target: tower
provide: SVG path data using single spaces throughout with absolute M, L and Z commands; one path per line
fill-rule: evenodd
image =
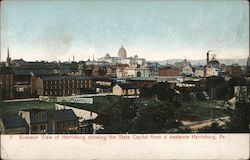
M 208 65 L 209 61 L 209 52 L 211 51 L 208 51 L 207 54 L 207 61 L 206 65 Z
M 10 66 L 11 59 L 9 55 L 9 49 L 8 47 L 7 54 L 7 58 L 5 64 L 4 68 L 3 66 L 0 72 L 2 85 L 1 88 L 1 93 L 2 99 L 8 99 L 13 97 L 13 88 L 14 84 L 13 86 L 14 73 L 11 67 Z
M 7 56 L 5 64 L 6 67 L 10 67 L 10 64 L 11 60 L 9 52 L 9 47 L 7 50 Z
M 118 58 L 119 58 L 123 59 L 127 57 L 126 51 L 124 47 L 122 45 L 118 52 Z

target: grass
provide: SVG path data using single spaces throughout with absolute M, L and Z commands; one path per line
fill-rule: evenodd
M 177 109 L 179 113 L 184 114 L 193 114 L 197 116 L 197 120 L 204 120 L 211 119 L 211 110 L 213 110 L 214 118 L 223 117 L 221 116 L 226 116 L 223 109 L 221 108 L 215 108 L 212 106 L 219 106 L 216 104 L 220 101 L 216 101 L 214 104 L 212 101 L 192 101 L 188 102 L 182 103 L 182 107 L 181 107 Z M 49 102 L 37 101 L 30 101 L 26 102 L 18 102 L 0 103 L 0 116 L 17 115 L 19 110 L 25 109 L 36 108 L 49 109 L 53 109 L 54 107 L 54 103 Z M 94 104 L 75 104 L 73 103 L 69 106 L 90 110 L 99 113 L 103 113 L 108 112 L 107 108 L 108 110 L 113 105 L 120 100 L 120 97 L 116 96 L 107 96 L 103 97 L 94 97 Z
M 17 115 L 19 110 L 34 108 L 49 109 L 53 109 L 54 107 L 54 103 L 39 101 L 29 101 L 25 102 L 11 102 L 3 103 L 5 102 L 0 103 L 0 116 Z
M 218 105 L 218 104 L 222 102 L 218 101 L 213 101 L 215 102 L 208 100 L 210 101 L 194 101 L 183 103 L 182 102 L 182 107 L 178 109 L 179 112 L 185 114 L 193 114 L 197 116 L 197 120 L 204 120 L 211 119 L 211 110 L 212 112 L 215 118 L 226 116 L 225 112 L 223 108 L 219 108 Z
M 53 109 L 55 105 L 56 104 L 52 102 L 36 101 L 29 101 L 25 102 L 11 102 L 5 103 L 7 102 L 1 102 L 0 105 L 0 116 L 17 115 L 19 110 L 34 108 L 49 109 Z M 104 109 L 112 105 L 121 99 L 117 96 L 106 96 L 104 97 L 94 97 L 94 104 L 79 104 L 71 103 L 70 107 L 71 106 L 75 106 L 73 107 L 81 108 L 93 111 L 95 111 L 98 113 L 102 113 Z M 64 104 L 70 104 L 68 103 L 61 103 Z

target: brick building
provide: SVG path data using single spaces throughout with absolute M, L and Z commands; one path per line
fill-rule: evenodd
M 41 77 L 37 78 L 36 83 L 36 92 L 40 97 L 40 95 L 47 96 L 66 96 L 77 95 L 81 94 L 81 90 L 85 89 L 84 90 L 93 88 L 93 82 L 91 78 L 90 77 L 82 76 L 51 76 L 47 77 Z
M 228 76 L 239 76 L 243 74 L 243 71 L 241 66 L 237 65 L 229 65 L 231 66 L 226 66 L 226 72 Z
M 158 75 L 161 76 L 179 76 L 180 74 L 180 70 L 178 68 L 172 67 L 162 67 L 164 68 L 159 68 L 159 72 Z

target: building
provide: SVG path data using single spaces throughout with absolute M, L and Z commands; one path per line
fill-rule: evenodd
M 124 77 L 149 77 L 149 68 L 145 67 L 126 67 L 128 68 L 124 68 Z
M 111 79 L 106 79 L 102 78 L 104 79 L 96 79 L 95 82 L 96 92 L 99 93 L 112 93 L 112 87 L 114 86 L 115 82 L 115 80 Z
M 157 77 L 159 72 L 159 68 L 160 64 L 156 62 L 153 63 L 149 62 L 148 61 L 147 66 L 149 69 L 149 77 Z
M 224 72 L 223 72 L 219 62 L 216 58 L 216 55 L 214 54 L 212 54 L 212 58 L 213 59 L 209 60 L 210 52 L 212 51 L 208 51 L 207 54 L 207 63 L 204 69 L 205 77 L 214 76 L 221 76 L 223 75 L 224 77 Z
M 93 88 L 93 82 L 91 78 L 90 77 L 82 76 L 49 76 L 47 77 L 41 77 L 36 80 L 36 87 L 37 93 L 38 95 L 49 96 L 64 96 L 79 95 L 81 94 L 81 90 L 84 90 Z
M 118 58 L 122 59 L 127 58 L 127 54 L 125 48 L 123 46 L 119 49 L 118 54 Z
M 32 109 L 27 109 L 19 111 L 19 115 L 25 120 L 28 126 L 28 133 L 31 134 L 35 134 L 62 133 L 66 133 L 77 132 L 79 125 L 79 119 L 71 109 L 59 110 L 47 110 L 34 108 Z
M 226 66 L 226 71 L 227 75 L 231 77 L 234 76 L 241 76 L 243 73 L 242 67 L 236 64 L 233 64 L 229 66 Z
M 191 66 L 191 63 L 188 61 L 187 61 L 186 57 L 184 60 L 180 62 L 177 62 L 173 65 L 179 68 L 182 68 L 186 66 Z
M 125 48 L 122 46 L 118 51 L 118 57 L 112 57 L 108 54 L 107 54 L 103 57 L 99 58 L 98 60 L 102 62 L 106 62 L 113 65 L 122 64 L 126 64 L 130 66 L 138 66 L 136 65 L 145 66 L 146 64 L 146 60 L 143 58 L 139 58 L 138 55 L 136 55 L 133 57 L 127 57 L 127 53 Z
M 192 76 L 193 74 L 193 68 L 189 66 L 186 66 L 182 68 L 182 74 L 189 76 Z
M 195 67 L 195 71 L 194 76 L 197 77 L 204 77 L 204 67 L 200 66 L 201 67 Z
M 48 133 L 56 134 L 59 133 L 75 133 L 78 131 L 79 127 L 79 119 L 73 111 L 72 109 L 64 109 L 60 110 L 49 110 L 48 113 Z
M 9 48 L 7 52 L 7 57 L 6 62 L 2 68 L 1 68 L 0 72 L 1 84 L 2 82 L 1 87 L 1 93 L 2 99 L 9 99 L 13 97 L 14 78 L 14 73 L 10 65 L 11 61 L 11 59 L 9 55 Z
M 159 71 L 158 76 L 180 76 L 180 72 L 179 68 L 175 67 L 167 66 L 165 67 L 163 67 L 159 68 Z
M 140 93 L 139 89 L 138 87 L 133 85 L 129 83 L 118 83 L 113 87 L 112 91 L 113 89 L 113 94 L 116 95 L 121 96 L 125 98 L 138 98 Z
M 153 77 L 130 77 L 132 78 L 128 78 L 125 80 L 129 83 L 131 83 L 131 84 L 140 88 L 143 87 L 150 87 L 157 83 L 157 79 Z
M 24 134 L 28 133 L 28 126 L 25 120 L 20 116 L 7 116 L 9 117 L 4 117 L 0 118 L 0 134 Z
M 28 133 L 40 134 L 44 134 L 48 133 L 48 118 L 47 111 L 43 109 L 27 109 L 19 111 L 19 115 L 25 120 L 28 125 Z

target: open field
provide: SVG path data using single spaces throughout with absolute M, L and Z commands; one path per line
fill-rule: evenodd
M 28 101 L 24 102 L 7 102 L 3 103 L 5 102 L 0 103 L 0 116 L 14 115 L 19 113 L 18 112 L 18 111 L 24 109 L 36 108 L 47 109 L 53 109 L 54 107 L 54 103 L 45 102 L 41 101 Z
M 218 106 L 218 101 L 192 101 L 190 102 L 182 103 L 182 107 L 178 108 L 177 111 L 181 114 L 193 115 L 197 116 L 197 121 L 207 120 L 208 119 L 213 119 L 212 115 L 216 118 L 227 116 L 223 108 Z M 54 103 L 50 102 L 38 101 L 29 101 L 25 102 L 16 102 L 0 103 L 0 116 L 3 116 L 17 114 L 19 110 L 26 109 L 34 108 L 53 109 L 54 107 Z M 103 97 L 94 97 L 94 104 L 77 104 L 71 103 L 70 106 L 79 108 L 83 108 L 89 110 L 99 113 L 104 113 L 109 111 L 109 108 L 120 100 L 121 99 L 117 96 L 107 96 Z M 63 104 L 70 104 L 68 103 L 60 103 Z
M 222 103 L 219 101 L 213 101 L 210 100 L 206 101 L 194 101 L 183 103 L 182 102 L 182 107 L 177 109 L 179 112 L 185 114 L 193 114 L 197 116 L 197 119 L 198 121 L 205 120 L 213 118 L 212 115 L 216 118 L 227 116 L 226 112 L 223 108 L 218 105 L 218 103 Z

